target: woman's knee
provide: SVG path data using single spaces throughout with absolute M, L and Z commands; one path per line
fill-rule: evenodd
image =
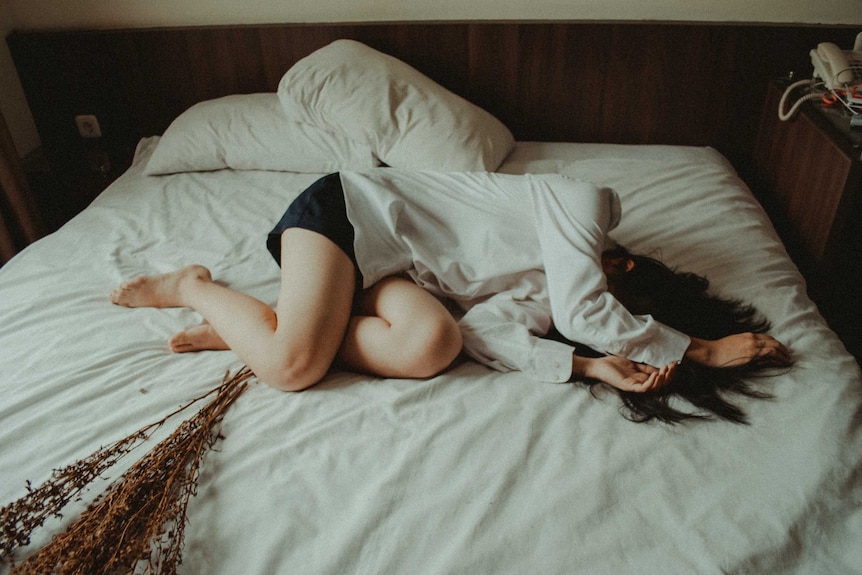
M 262 381 L 270 386 L 283 391 L 301 391 L 314 385 L 324 378 L 330 365 L 309 354 L 305 356 L 298 354 L 273 363 L 255 372 Z
M 404 337 L 404 346 L 405 370 L 418 378 L 427 378 L 438 374 L 450 366 L 460 353 L 462 348 L 462 339 L 460 329 L 452 316 L 447 313 L 424 318 L 409 327 L 409 334 Z
M 411 378 L 425 378 L 433 376 L 447 368 L 460 353 L 462 344 L 460 329 L 449 311 L 432 295 L 411 281 L 403 278 L 391 277 L 383 280 L 363 294 L 356 311 L 360 315 L 378 318 L 385 323 L 386 329 L 371 331 L 379 339 L 373 342 L 367 340 L 359 343 L 358 347 L 371 346 L 379 363 L 366 367 L 374 373 Z M 362 362 L 354 362 L 361 367 Z
M 336 354 L 338 342 L 331 334 L 324 333 L 321 338 L 311 338 L 301 330 L 281 330 L 276 333 L 273 344 L 262 367 L 265 373 L 256 373 L 263 381 L 271 386 L 284 391 L 302 391 L 320 382 L 329 372 Z

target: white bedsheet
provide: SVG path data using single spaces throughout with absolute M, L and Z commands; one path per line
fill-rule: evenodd
M 510 173 L 555 172 L 612 186 L 622 195 L 623 220 L 614 237 L 634 251 L 655 254 L 673 266 L 706 275 L 721 294 L 751 301 L 773 321 L 773 334 L 792 348 L 798 363 L 788 374 L 764 382 L 774 401 L 738 400 L 751 417 L 750 427 L 712 421 L 677 426 L 633 424 L 619 415 L 617 397 L 605 392 L 596 398 L 580 385 L 535 383 L 516 373 L 500 374 L 468 361 L 429 381 L 383 380 L 336 372 L 306 393 L 288 394 L 255 384 L 236 402 L 223 423 L 224 442 L 206 458 L 197 496 L 191 501 L 182 574 L 342 573 L 396 574 L 413 573 L 659 573 L 862 574 L 862 379 L 857 366 L 805 296 L 804 285 L 758 205 L 721 156 L 711 149 L 520 143 L 500 170 Z M 192 262 L 208 265 L 217 279 L 274 304 L 278 289 L 278 268 L 264 247 L 265 235 L 291 199 L 319 176 L 264 172 L 227 172 L 144 178 L 141 159 L 87 209 L 60 230 L 25 250 L 0 270 L 0 505 L 23 496 L 25 481 L 43 482 L 52 471 L 132 432 L 219 383 L 226 370 L 241 366 L 231 351 L 172 355 L 165 344 L 172 333 L 201 321 L 191 310 L 120 309 L 107 302 L 108 291 L 127 277 L 167 271 Z M 69 520 L 81 504 L 34 539 L 34 548 Z M 139 159 L 147 158 L 157 139 L 146 139 L 139 148 Z M 170 422 L 156 440 L 177 426 Z

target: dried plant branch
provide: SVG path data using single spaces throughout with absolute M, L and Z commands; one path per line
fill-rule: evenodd
M 191 401 L 165 417 L 69 466 L 54 471 L 50 479 L 35 490 L 27 483 L 28 495 L 0 510 L 2 521 L 0 548 L 4 557 L 11 557 L 16 548 L 29 544 L 31 533 L 51 516 L 61 516 L 60 511 L 72 499 L 79 499 L 85 487 L 112 465 L 147 439 L 170 418 L 198 401 L 215 393 L 215 397 L 196 414 L 182 423 L 169 437 L 162 441 L 107 488 L 65 531 L 54 536 L 51 542 L 21 563 L 13 565 L 12 574 L 87 574 L 132 572 L 143 561 L 148 572 L 174 574 L 181 561 L 188 502 L 195 493 L 201 464 L 206 453 L 222 436 L 215 430 L 230 406 L 245 389 L 253 374 L 247 367 L 232 376 L 226 374 L 221 386 Z

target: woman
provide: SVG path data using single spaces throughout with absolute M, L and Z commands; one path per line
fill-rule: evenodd
M 295 199 L 269 237 L 267 245 L 281 267 L 281 284 L 277 308 L 213 282 L 207 269 L 193 265 L 169 274 L 138 278 L 123 284 L 111 293 L 113 303 L 129 307 L 190 307 L 201 313 L 207 323 L 172 337 L 173 350 L 232 349 L 267 385 L 296 392 L 319 382 L 335 362 L 349 369 L 387 377 L 426 378 L 443 371 L 463 350 L 479 361 L 500 370 L 520 370 L 540 381 L 598 380 L 630 394 L 657 391 L 671 383 L 682 359 L 713 368 L 735 367 L 766 358 L 782 365 L 790 360 L 786 347 L 766 334 L 728 334 L 712 339 L 685 334 L 644 315 L 633 315 L 611 294 L 622 278 L 637 267 L 635 259 L 610 252 L 608 234 L 619 222 L 619 200 L 612 190 L 558 176 L 513 176 L 489 173 L 447 173 L 405 172 L 386 168 L 363 173 L 345 172 L 322 178 Z M 588 358 L 570 343 L 541 338 L 554 327 L 565 337 L 608 355 Z M 463 314 L 457 322 L 438 297 L 454 302 Z

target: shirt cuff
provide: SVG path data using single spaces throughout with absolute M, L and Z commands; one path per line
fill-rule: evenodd
M 622 343 L 610 346 L 609 352 L 636 362 L 645 364 L 655 367 L 662 367 L 675 361 L 681 362 L 691 342 L 690 337 L 678 331 L 657 323 L 658 328 L 651 331 L 647 340 L 644 345 L 638 345 L 634 342 Z
M 545 382 L 558 383 L 568 382 L 572 375 L 572 358 L 575 348 L 564 343 L 545 339 L 539 339 L 532 351 L 532 366 L 533 377 L 539 381 Z

